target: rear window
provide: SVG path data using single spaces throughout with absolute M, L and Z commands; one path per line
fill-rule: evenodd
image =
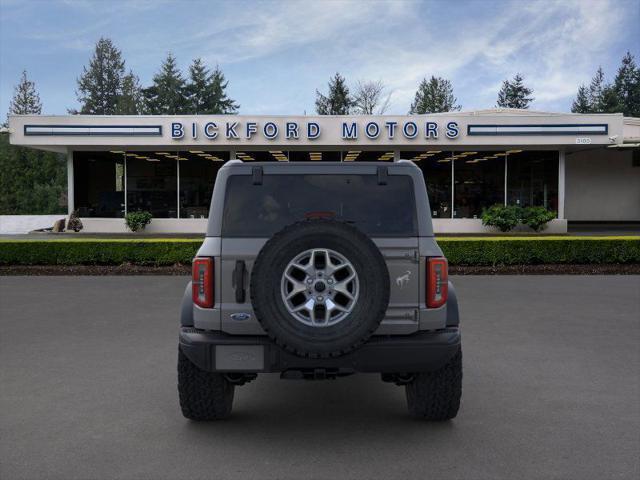
M 352 224 L 370 236 L 417 236 L 417 226 L 412 178 L 406 175 L 388 176 L 386 185 L 378 185 L 377 175 L 265 175 L 261 185 L 254 185 L 250 175 L 231 175 L 227 182 L 222 228 L 223 235 L 233 237 L 261 237 L 270 236 L 290 224 L 309 218 L 331 218 Z

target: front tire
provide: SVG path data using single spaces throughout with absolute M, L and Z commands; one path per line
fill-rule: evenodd
M 179 347 L 178 358 L 178 388 L 180 404 L 183 416 L 192 420 L 203 421 L 218 420 L 227 418 L 231 415 L 234 393 L 234 385 L 227 380 L 222 374 L 203 371 L 190 361 Z
M 431 421 L 444 421 L 452 419 L 457 415 L 459 409 L 462 390 L 462 352 L 461 347 L 453 358 L 443 367 L 433 372 L 418 373 L 412 382 L 406 385 L 406 395 L 409 413 L 414 417 Z

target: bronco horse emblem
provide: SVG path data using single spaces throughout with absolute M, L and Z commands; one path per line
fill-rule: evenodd
M 410 279 L 411 271 L 406 270 L 406 273 L 396 278 L 396 284 L 401 288 L 403 288 L 408 283 Z

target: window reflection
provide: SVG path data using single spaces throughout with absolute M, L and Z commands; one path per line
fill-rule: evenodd
M 111 218 L 124 216 L 124 152 L 74 152 L 74 198 L 75 206 L 81 217 L 96 217 Z
M 454 152 L 453 159 L 454 163 L 454 218 L 480 218 L 482 210 L 496 204 L 504 204 L 505 159 L 506 152 L 468 151 Z
M 508 164 L 507 173 L 508 181 L 507 200 L 509 204 L 524 206 L 543 206 L 548 209 L 557 212 L 558 200 L 558 151 L 533 151 L 511 150 L 508 154 Z
M 413 151 L 401 152 L 401 159 L 409 159 L 415 162 L 418 167 L 422 170 L 426 185 L 430 203 L 432 218 L 452 218 L 451 198 L 452 152 L 448 151 L 434 150 L 425 150 L 423 151 Z

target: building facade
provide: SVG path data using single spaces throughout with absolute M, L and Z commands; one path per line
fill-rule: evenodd
M 147 210 L 154 216 L 149 232 L 204 232 L 217 170 L 227 161 L 286 161 L 391 162 L 405 159 L 414 161 L 424 173 L 436 232 L 470 233 L 484 231 L 480 218 L 483 208 L 496 204 L 546 207 L 558 214 L 546 230 L 555 233 L 567 232 L 567 222 L 640 222 L 640 119 L 624 117 L 620 114 L 583 115 L 495 109 L 491 110 L 428 115 L 390 116 L 14 116 L 9 120 L 10 143 L 67 154 L 69 211 L 77 209 L 88 232 L 117 232 L 125 230 L 123 218 L 128 211 Z

